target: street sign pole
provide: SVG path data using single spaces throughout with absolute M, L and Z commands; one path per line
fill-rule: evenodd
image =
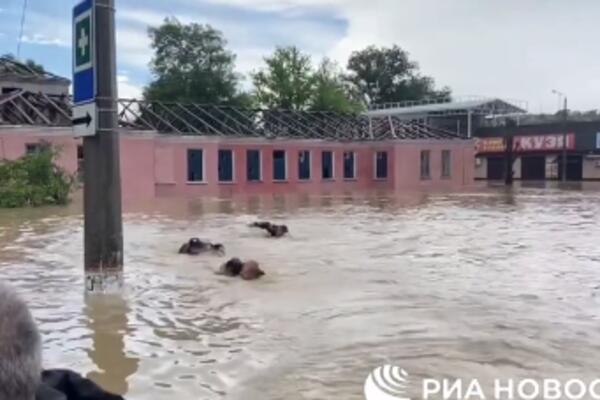
M 118 127 L 117 122 L 116 52 L 114 6 L 114 0 L 85 0 L 74 8 L 74 130 L 76 135 L 83 136 L 84 158 L 84 264 L 86 290 L 92 292 L 102 292 L 118 290 L 123 286 L 123 245 Z M 88 28 L 87 15 L 90 15 Z

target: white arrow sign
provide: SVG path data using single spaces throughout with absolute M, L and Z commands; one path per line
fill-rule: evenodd
M 73 107 L 73 117 L 72 121 L 74 136 L 76 137 L 95 136 L 97 129 L 97 120 L 98 118 L 96 104 L 94 103 L 89 103 Z

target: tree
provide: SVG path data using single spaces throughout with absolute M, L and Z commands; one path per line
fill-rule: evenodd
M 46 72 L 43 66 L 43 65 L 37 63 L 33 60 L 32 59 L 28 59 L 25 61 L 25 65 L 30 69 L 35 72 L 39 74 L 43 74 Z
M 420 75 L 417 63 L 409 59 L 408 53 L 396 45 L 390 48 L 370 46 L 363 50 L 352 53 L 347 67 L 349 71 L 348 80 L 363 97 L 368 104 L 392 102 L 398 102 L 408 100 L 421 100 L 427 98 L 450 97 L 450 89 L 446 87 L 441 90 L 435 90 L 433 78 Z
M 328 59 L 324 59 L 317 70 L 314 75 L 314 88 L 310 106 L 311 110 L 326 111 L 331 111 L 345 113 L 355 113 L 361 111 L 363 108 L 359 101 L 354 101 L 345 82 L 342 74 L 339 70 L 336 64 L 332 62 Z
M 34 60 L 30 59 L 24 60 L 23 62 L 18 60 L 17 59 L 13 54 L 9 53 L 2 55 L 0 57 L 1 58 L 7 59 L 14 62 L 20 62 L 22 63 L 32 71 L 38 74 L 43 74 L 46 72 L 44 67 L 40 64 L 36 63 Z
M 152 41 L 151 46 L 155 53 L 150 65 L 152 71 L 156 79 L 147 86 L 144 91 L 144 97 L 149 100 L 175 101 L 218 104 L 236 104 L 241 97 L 237 90 L 238 84 L 238 77 L 234 72 L 235 55 L 225 48 L 227 43 L 221 32 L 208 25 L 193 23 L 186 25 L 182 24 L 175 18 L 166 18 L 161 26 L 149 28 L 149 35 Z
M 266 67 L 260 71 L 252 75 L 253 82 L 255 87 L 255 95 L 259 104 L 270 108 L 278 108 L 300 110 L 305 109 L 309 106 L 315 83 L 310 56 L 302 54 L 296 46 L 282 48 L 277 48 L 272 56 L 265 58 Z

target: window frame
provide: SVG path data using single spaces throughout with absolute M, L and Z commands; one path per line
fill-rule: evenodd
M 264 182 L 263 181 L 263 171 L 262 164 L 263 158 L 262 151 L 259 149 L 246 149 L 246 178 L 247 182 L 256 183 Z M 249 174 L 249 159 L 250 161 L 249 153 L 252 152 L 257 152 L 258 154 L 258 179 L 250 179 Z
M 272 181 L 275 182 L 287 182 L 288 180 L 288 158 L 287 151 L 282 149 L 274 149 L 272 152 Z M 284 179 L 276 178 L 275 173 L 276 175 L 275 160 L 275 153 L 278 152 L 283 152 L 284 158 L 283 156 L 284 164 Z
M 206 184 L 206 161 L 205 152 L 204 148 L 193 148 L 187 148 L 186 155 L 187 166 L 186 183 L 190 185 L 197 184 Z M 201 174 L 202 175 L 200 180 L 190 180 L 190 156 L 192 152 L 200 152 L 202 157 Z
M 421 150 L 420 153 L 420 179 L 423 180 L 431 180 L 431 150 Z M 425 153 L 427 156 L 427 163 L 426 174 L 424 174 L 424 163 L 423 163 Z
M 452 177 L 452 154 L 451 150 L 442 150 L 441 153 L 441 178 L 444 179 L 451 179 Z M 447 164 L 445 164 L 445 157 L 444 157 L 447 153 Z M 447 169 L 446 171 L 446 167 L 447 165 Z
M 231 184 L 235 183 L 236 172 L 235 168 L 236 164 L 235 159 L 235 150 L 228 148 L 219 148 L 217 152 L 217 180 L 219 184 Z M 220 174 L 221 169 L 219 164 L 221 159 L 219 154 L 223 151 L 229 151 L 231 154 L 231 180 L 222 180 Z
M 331 150 L 321 150 L 321 180 L 324 181 L 328 182 L 335 181 L 335 174 L 336 170 L 335 165 L 335 151 Z M 331 155 L 331 177 L 329 178 L 324 177 L 324 154 L 327 153 Z
M 47 142 L 43 141 L 39 142 L 31 142 L 25 143 L 25 156 L 29 155 L 38 154 L 51 149 L 51 144 Z
M 312 151 L 310 150 L 299 150 L 298 153 L 298 180 L 302 182 L 304 182 L 312 180 Z M 302 177 L 301 174 L 301 163 L 300 161 L 302 152 L 303 153 L 305 153 L 308 157 L 308 177 Z
M 358 163 L 357 164 L 358 158 L 358 156 L 356 151 L 352 150 L 346 150 L 348 151 L 344 151 L 342 156 L 343 158 L 343 179 L 346 181 L 353 181 L 358 179 L 358 173 L 357 169 Z M 353 176 L 351 177 L 347 177 L 346 174 L 346 167 L 345 169 L 346 163 L 346 154 L 348 154 L 349 153 L 353 155 L 353 164 L 352 168 Z
M 376 150 L 374 154 L 374 180 L 380 181 L 384 181 L 389 179 L 389 151 L 385 150 Z M 387 154 L 386 155 L 386 164 L 385 170 L 386 174 L 385 177 L 379 177 L 378 174 L 378 160 L 377 156 L 381 153 Z

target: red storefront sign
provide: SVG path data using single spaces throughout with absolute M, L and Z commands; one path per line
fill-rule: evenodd
M 549 134 L 545 135 L 514 136 L 513 140 L 513 150 L 516 152 L 554 151 L 563 150 L 563 134 Z M 504 138 L 493 137 L 495 138 L 478 138 L 476 141 L 476 153 L 489 153 L 504 152 L 506 148 L 506 143 Z M 566 136 L 566 148 L 570 150 L 575 149 L 575 133 L 568 133 Z

